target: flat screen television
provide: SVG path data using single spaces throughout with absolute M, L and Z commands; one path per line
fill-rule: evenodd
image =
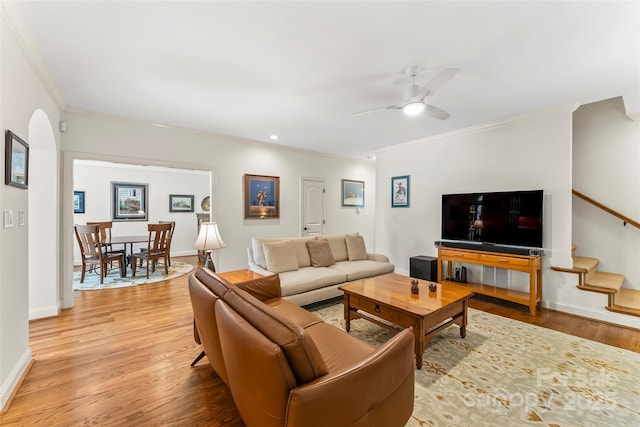
M 543 206 L 543 190 L 533 190 L 531 191 L 520 191 L 454 194 L 446 194 L 442 196 L 442 239 L 451 240 L 526 247 L 542 248 Z

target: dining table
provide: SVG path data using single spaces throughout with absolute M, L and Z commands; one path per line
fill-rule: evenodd
M 115 236 L 111 236 L 110 245 L 119 244 L 123 244 L 125 252 L 125 261 L 127 265 L 130 265 L 131 263 L 133 251 L 133 244 L 138 243 L 144 243 L 148 242 L 149 237 L 148 233 L 144 235 Z

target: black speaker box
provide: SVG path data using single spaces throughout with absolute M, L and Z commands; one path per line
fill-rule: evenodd
M 437 258 L 435 257 L 426 256 L 420 255 L 422 256 L 415 256 L 410 258 L 410 277 L 437 282 Z

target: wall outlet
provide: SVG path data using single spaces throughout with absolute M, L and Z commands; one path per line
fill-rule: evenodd
M 9 210 L 11 211 L 3 211 L 3 227 L 5 228 L 9 228 L 13 227 L 13 211 Z

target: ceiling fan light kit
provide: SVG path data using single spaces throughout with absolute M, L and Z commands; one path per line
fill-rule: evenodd
M 424 111 L 426 106 L 423 102 L 412 102 L 403 106 L 402 109 L 405 114 L 411 116 L 415 116 L 420 114 Z

